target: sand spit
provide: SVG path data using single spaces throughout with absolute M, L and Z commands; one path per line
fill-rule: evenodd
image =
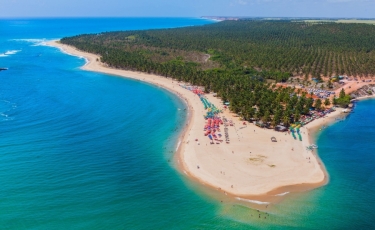
M 236 115 L 225 109 L 221 116 L 233 121 L 234 126 L 228 126 L 228 132 L 230 139 L 230 145 L 223 142 L 219 144 L 210 144 L 209 138 L 204 136 L 203 128 L 206 122 L 203 117 L 206 112 L 199 97 L 190 91 L 180 86 L 178 82 L 168 78 L 150 74 L 111 68 L 100 62 L 99 56 L 93 54 L 80 51 L 73 47 L 61 44 L 55 40 L 47 44 L 59 48 L 64 52 L 72 55 L 86 58 L 86 64 L 81 68 L 85 70 L 100 72 L 112 75 L 135 79 L 157 85 L 173 92 L 184 100 L 188 105 L 189 118 L 185 129 L 180 138 L 176 158 L 182 172 L 192 178 L 226 195 L 236 197 L 237 200 L 246 199 L 267 202 L 290 192 L 303 191 L 309 190 L 327 184 L 328 176 L 322 162 L 316 154 L 316 150 L 310 151 L 305 148 L 314 142 L 312 138 L 314 131 L 341 114 L 340 109 L 301 128 L 302 141 L 296 140 L 289 134 L 260 128 L 251 123 L 243 124 Z M 207 99 L 217 107 L 223 109 L 222 102 L 211 94 L 207 94 Z M 278 142 L 272 142 L 270 137 L 275 137 Z

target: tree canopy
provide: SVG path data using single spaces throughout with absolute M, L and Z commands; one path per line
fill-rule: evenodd
M 363 75 L 373 75 L 375 71 L 375 44 L 373 40 L 375 33 L 375 26 L 362 24 L 315 23 L 284 21 L 226 21 L 209 25 L 170 29 L 112 32 L 96 34 L 86 34 L 61 39 L 62 43 L 74 46 L 81 50 L 101 55 L 101 60 L 112 67 L 157 74 L 166 77 L 170 77 L 196 85 L 203 86 L 207 92 L 214 92 L 225 101 L 229 101 L 231 110 L 239 114 L 246 119 L 256 119 L 276 125 L 282 122 L 286 125 L 296 121 L 304 114 L 308 113 L 314 102 L 312 98 L 307 98 L 306 94 L 289 87 L 283 88 L 269 83 L 265 80 L 285 81 L 292 75 L 328 76 L 334 74 Z M 349 95 L 339 96 L 333 103 L 344 106 L 350 101 Z M 314 105 L 320 109 L 322 105 L 320 100 Z M 324 101 L 325 106 L 330 105 L 329 101 Z
M 334 101 L 333 101 L 335 105 L 338 105 L 342 107 L 347 107 L 350 103 L 350 95 L 346 95 L 344 89 L 342 89 L 339 94 L 339 98 L 334 98 Z
M 239 21 L 225 21 L 208 25 L 169 29 L 135 31 L 113 32 L 78 36 L 62 39 L 62 43 L 71 44 L 83 50 L 100 54 L 105 62 L 113 66 L 130 69 L 147 70 L 158 73 L 169 72 L 157 63 L 165 66 L 176 65 L 184 65 L 188 68 L 201 69 L 228 69 L 245 68 L 251 72 L 257 70 L 259 76 L 280 80 L 286 80 L 291 74 L 298 75 L 310 75 L 314 77 L 338 75 L 375 75 L 375 45 L 374 40 L 375 26 L 364 24 L 328 23 L 329 22 L 313 23 L 298 21 L 277 21 L 241 20 Z

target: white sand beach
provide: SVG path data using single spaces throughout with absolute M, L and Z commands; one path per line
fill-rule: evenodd
M 223 143 L 211 145 L 208 137 L 204 136 L 203 128 L 206 122 L 203 117 L 206 112 L 198 96 L 190 91 L 179 86 L 179 83 L 169 78 L 143 73 L 109 68 L 100 62 L 97 55 L 80 51 L 75 48 L 54 41 L 47 44 L 60 48 L 68 54 L 85 57 L 88 61 L 82 68 L 89 71 L 94 71 L 123 77 L 136 79 L 154 84 L 172 91 L 188 103 L 189 107 L 189 118 L 187 126 L 180 139 L 181 143 L 178 150 L 177 160 L 188 176 L 224 193 L 238 197 L 259 197 L 272 195 L 295 189 L 301 191 L 307 190 L 321 186 L 327 183 L 328 177 L 324 166 L 316 154 L 316 150 L 309 151 L 305 148 L 311 144 L 313 132 L 327 122 L 331 121 L 333 117 L 339 115 L 341 111 L 336 111 L 323 118 L 314 121 L 301 129 L 302 141 L 296 140 L 289 134 L 260 128 L 251 123 L 244 125 L 235 114 L 225 110 L 221 116 L 233 121 L 234 126 L 228 126 L 228 132 L 230 140 L 230 144 Z M 207 97 L 210 102 L 216 105 L 219 109 L 223 108 L 222 101 L 208 93 Z M 270 137 L 275 137 L 278 142 L 272 142 Z

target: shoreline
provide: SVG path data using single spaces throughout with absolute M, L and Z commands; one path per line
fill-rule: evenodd
M 302 138 L 302 143 L 294 139 L 289 135 L 271 130 L 262 129 L 252 124 L 243 125 L 234 114 L 226 110 L 222 115 L 233 121 L 235 127 L 229 127 L 229 134 L 232 138 L 231 144 L 207 145 L 209 142 L 208 138 L 203 136 L 203 126 L 205 121 L 202 117 L 205 111 L 201 102 L 195 94 L 179 86 L 177 81 L 172 79 L 150 74 L 111 68 L 96 60 L 100 56 L 80 51 L 73 47 L 61 44 L 56 41 L 50 41 L 46 45 L 58 48 L 68 55 L 77 56 L 86 60 L 85 65 L 80 69 L 97 72 L 143 81 L 163 88 L 173 93 L 186 103 L 188 114 L 185 127 L 178 138 L 176 152 L 174 156 L 178 170 L 183 174 L 192 179 L 199 182 L 221 198 L 226 197 L 263 206 L 270 203 L 276 203 L 283 199 L 287 193 L 308 191 L 328 183 L 329 177 L 324 165 L 315 150 L 308 152 L 305 147 L 312 144 L 319 127 L 330 123 L 341 114 L 341 110 L 329 114 L 325 117 L 314 121 L 301 128 Z M 207 98 L 219 108 L 221 104 L 219 99 L 208 93 Z M 275 136 L 278 142 L 270 143 L 270 136 Z M 195 140 L 199 138 L 199 145 Z
M 355 98 L 354 100 L 357 101 L 355 100 L 361 101 L 362 100 L 371 99 L 375 98 L 375 95 L 367 95 L 369 96 L 364 96 Z

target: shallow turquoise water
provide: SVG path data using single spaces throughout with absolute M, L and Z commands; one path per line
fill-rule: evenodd
M 358 103 L 356 111 L 345 120 L 327 128 L 318 136 L 319 153 L 332 178 L 328 185 L 307 193 L 294 194 L 258 218 L 258 212 L 238 203 L 227 202 L 221 203 L 211 198 L 197 186 L 184 179 L 174 168 L 172 159 L 177 137 L 186 118 L 183 112 L 184 104 L 172 94 L 162 89 L 142 82 L 80 70 L 85 60 L 63 54 L 57 49 L 41 45 L 44 40 L 83 33 L 95 33 L 103 31 L 173 27 L 206 24 L 212 22 L 199 19 L 128 18 L 124 19 L 24 19 L 0 20 L 0 67 L 9 67 L 0 74 L 0 229 L 354 229 L 374 229 L 374 177 L 373 173 L 375 125 L 371 118 L 375 115 L 375 99 Z

